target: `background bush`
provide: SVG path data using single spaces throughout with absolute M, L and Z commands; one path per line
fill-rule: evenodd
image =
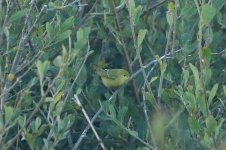
M 226 9 L 225 0 L 155 0 L 151 1 L 147 0 L 51 0 L 32 0 L 28 1 L 20 0 L 6 0 L 0 2 L 0 120 L 0 149 L 119 149 L 174 149 L 223 149 L 226 145 L 225 119 L 226 73 L 226 48 Z M 117 89 L 110 90 L 103 86 L 94 68 L 95 64 L 107 68 L 124 68 L 130 72 L 131 77 L 125 85 Z

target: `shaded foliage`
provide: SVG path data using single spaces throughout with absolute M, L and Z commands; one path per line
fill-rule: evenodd
M 0 2 L 0 120 L 0 149 L 102 149 L 179 149 L 224 149 L 226 136 L 225 129 L 226 63 L 226 35 L 226 5 L 225 0 L 208 1 L 204 0 L 155 0 L 151 1 L 145 0 L 76 0 L 58 0 L 46 1 L 42 0 L 18 1 L 5 0 Z M 123 68 L 130 72 L 131 77 L 125 85 L 117 89 L 109 89 L 104 86 L 94 68 L 99 65 L 108 68 Z

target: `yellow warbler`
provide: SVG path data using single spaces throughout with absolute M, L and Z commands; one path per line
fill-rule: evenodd
M 120 86 L 124 84 L 129 78 L 129 76 L 130 76 L 128 71 L 124 69 L 104 69 L 96 68 L 97 73 L 99 74 L 103 83 L 106 87 L 110 89 L 111 88 L 115 88 Z

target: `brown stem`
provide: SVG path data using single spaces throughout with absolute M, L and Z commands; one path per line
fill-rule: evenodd
M 116 18 L 116 24 L 118 28 L 120 34 L 120 38 L 122 43 L 124 56 L 126 61 L 127 66 L 129 70 L 130 74 L 133 74 L 133 72 L 132 68 L 130 64 L 130 61 L 127 48 L 126 49 L 125 41 L 123 37 L 122 30 L 121 28 L 119 19 L 117 11 L 116 12 L 115 0 L 112 0 L 113 8 L 114 13 Z M 136 84 L 134 79 L 133 78 L 132 83 L 133 91 L 135 96 L 138 103 L 138 104 L 140 103 L 140 99 L 138 93 Z

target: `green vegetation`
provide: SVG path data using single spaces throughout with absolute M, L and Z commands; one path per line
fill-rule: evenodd
M 0 150 L 8 149 L 57 150 L 79 149 L 83 150 L 96 149 L 103 149 L 144 150 L 148 149 L 161 150 L 223 150 L 226 145 L 226 68 L 226 0 L 220 0 L 4 0 L 0 0 Z M 96 66 L 106 69 L 124 69 L 130 72 L 130 77 L 125 84 L 119 87 L 110 89 L 104 86 L 95 68 Z M 104 75 L 108 77 L 108 71 Z

